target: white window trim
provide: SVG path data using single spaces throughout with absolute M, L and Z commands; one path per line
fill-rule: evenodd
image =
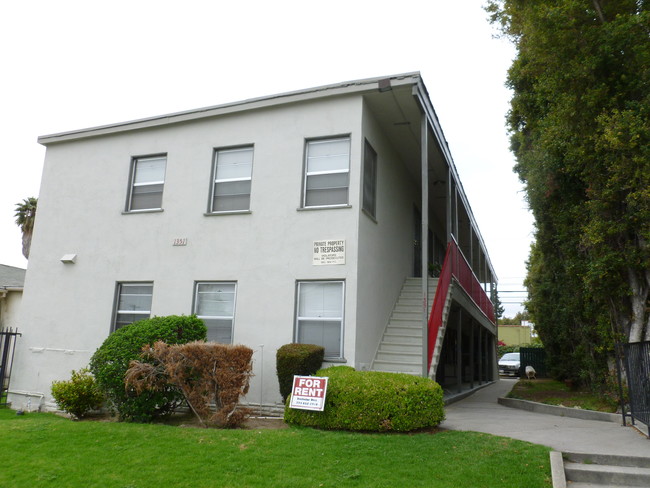
M 205 280 L 201 281 L 196 281 L 194 287 L 193 312 L 199 319 L 226 319 L 231 320 L 231 344 L 234 343 L 235 319 L 236 314 L 237 298 L 238 285 L 237 281 L 225 281 L 221 280 L 217 281 L 208 281 Z M 213 284 L 217 285 L 222 284 L 234 285 L 233 310 L 232 316 L 225 316 L 199 315 L 196 311 L 199 302 L 198 298 L 199 292 L 199 284 Z
M 164 187 L 165 179 L 161 180 L 143 183 L 136 183 L 135 180 L 137 166 L 139 161 L 145 161 L 151 159 L 158 159 L 165 158 L 165 174 L 166 176 L 167 162 L 167 153 L 162 153 L 160 154 L 145 156 L 140 156 L 132 157 L 131 169 L 128 192 L 127 207 L 125 213 L 143 213 L 155 211 L 162 211 L 162 194 L 164 191 Z M 131 209 L 132 205 L 134 190 L 134 188 L 139 187 L 158 185 L 163 184 L 163 190 L 161 193 L 161 205 L 158 207 L 154 207 L 143 209 Z
M 153 281 L 145 281 L 141 282 L 117 282 L 116 287 L 115 298 L 114 315 L 111 326 L 111 331 L 118 330 L 117 325 L 118 316 L 121 314 L 141 315 L 143 320 L 144 319 L 151 317 L 151 310 L 153 303 L 153 288 L 154 284 Z M 124 286 L 151 286 L 151 292 L 152 302 L 148 311 L 140 310 L 123 310 L 119 309 L 120 299 L 122 292 Z
M 325 356 L 324 360 L 333 361 L 339 361 L 344 360 L 344 343 L 345 321 L 345 280 L 301 280 L 297 281 L 295 307 L 295 321 L 294 342 L 299 343 L 300 321 L 313 320 L 328 322 L 340 322 L 340 331 L 339 356 Z M 341 283 L 341 318 L 325 317 L 299 316 L 300 304 L 300 285 L 303 283 L 316 284 L 321 283 L 325 284 L 334 283 Z
M 243 213 L 251 213 L 250 206 L 250 199 L 252 195 L 252 175 L 255 152 L 253 143 L 249 145 L 245 145 L 232 147 L 216 148 L 213 151 L 211 184 L 207 215 L 217 215 Z M 214 202 L 216 185 L 219 183 L 238 182 L 237 181 L 251 181 L 251 189 L 249 193 L 249 203 L 248 208 L 244 209 L 228 210 L 218 211 L 220 210 L 214 210 Z M 218 154 L 223 152 L 243 150 L 244 149 L 251 149 L 253 152 L 251 158 L 251 177 L 229 178 L 217 179 Z
M 320 138 L 305 139 L 303 181 L 301 208 L 306 209 L 333 208 L 350 207 L 350 178 L 351 152 L 351 135 L 336 136 Z M 309 176 L 314 176 L 332 174 L 343 174 L 348 173 L 348 184 L 347 189 L 348 191 L 347 202 L 338 204 L 324 205 L 306 205 L 307 195 L 307 181 Z M 348 168 L 345 170 L 319 171 L 308 172 L 309 150 L 310 144 L 315 143 L 323 143 L 333 141 L 340 141 L 347 140 L 349 145 L 348 155 Z

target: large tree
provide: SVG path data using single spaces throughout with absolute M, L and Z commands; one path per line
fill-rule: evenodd
M 16 205 L 15 211 L 16 223 L 20 228 L 22 232 L 22 252 L 25 258 L 28 259 L 30 250 L 33 230 L 37 206 L 37 198 L 33 197 L 29 197 Z
M 508 84 L 513 93 L 508 119 L 513 151 L 517 160 L 516 171 L 525 184 L 528 201 L 536 222 L 536 242 L 530 256 L 527 284 L 530 292 L 529 306 L 542 340 L 555 346 L 592 349 L 592 358 L 616 336 L 634 342 L 650 339 L 650 315 L 648 309 L 650 280 L 650 1 L 643 0 L 490 0 L 488 6 L 493 21 L 516 46 L 517 54 L 508 74 Z

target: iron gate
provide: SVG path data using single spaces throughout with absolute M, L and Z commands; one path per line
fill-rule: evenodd
M 634 343 L 624 344 L 624 357 L 626 368 L 629 392 L 631 416 L 633 420 L 637 420 L 648 427 L 650 438 L 650 341 Z
M 11 328 L 0 329 L 0 406 L 7 406 L 7 395 L 9 387 L 16 337 L 21 335 L 18 331 Z
M 526 378 L 525 369 L 526 366 L 533 366 L 536 372 L 536 377 L 541 378 L 548 377 L 546 362 L 546 350 L 542 348 L 520 347 L 520 365 L 521 363 L 520 374 L 520 378 Z

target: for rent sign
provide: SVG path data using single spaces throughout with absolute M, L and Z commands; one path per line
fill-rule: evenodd
M 328 378 L 324 377 L 300 376 L 294 376 L 293 386 L 291 395 L 290 408 L 320 411 L 324 410 Z

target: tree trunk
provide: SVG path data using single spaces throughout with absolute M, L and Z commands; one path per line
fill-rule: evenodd
M 631 324 L 628 342 L 640 342 L 648 337 L 649 331 L 646 325 L 646 311 L 648 299 L 648 285 L 647 287 L 645 276 L 640 280 L 636 272 L 633 268 L 628 268 L 628 282 L 631 292 L 630 301 L 631 299 Z
M 32 231 L 24 231 L 22 237 L 22 253 L 25 258 L 28 259 L 30 251 L 32 238 Z

